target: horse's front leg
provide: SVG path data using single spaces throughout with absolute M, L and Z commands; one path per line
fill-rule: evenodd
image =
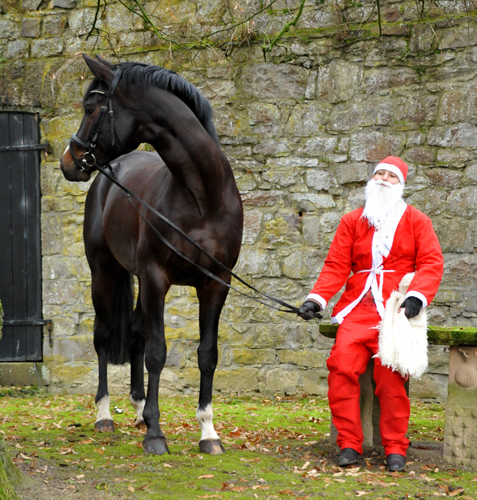
M 160 376 L 166 361 L 167 350 L 164 333 L 164 304 L 167 291 L 166 280 L 160 270 L 148 271 L 141 281 L 141 303 L 144 328 L 146 336 L 145 349 L 145 362 L 148 373 L 148 384 L 146 402 L 143 412 L 143 417 L 147 427 L 147 433 L 143 443 L 143 452 L 159 455 L 169 452 L 165 437 L 160 427 L 159 420 L 160 415 L 158 397 Z
M 141 313 L 141 302 L 139 297 L 137 303 L 131 322 L 132 341 L 130 351 L 130 358 L 131 366 L 130 370 L 131 376 L 130 401 L 136 413 L 135 427 L 142 428 L 146 426 L 143 416 L 143 411 L 146 403 L 144 387 L 144 355 L 145 347 L 144 332 Z
M 201 428 L 201 438 L 199 442 L 199 450 L 203 453 L 220 454 L 225 451 L 219 437 L 214 429 L 212 405 L 213 379 L 218 359 L 218 352 L 217 345 L 219 317 L 228 292 L 227 287 L 215 282 L 208 287 L 196 288 L 200 305 L 200 343 L 198 349 L 198 361 L 201 374 L 199 402 L 196 416 Z

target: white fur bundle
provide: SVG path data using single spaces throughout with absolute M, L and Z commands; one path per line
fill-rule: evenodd
M 404 376 L 419 378 L 424 374 L 428 366 L 427 343 L 427 318 L 426 307 L 416 317 L 409 319 L 404 315 L 404 309 L 398 314 L 398 310 L 404 301 L 406 293 L 415 273 L 410 273 L 405 275 L 400 283 L 398 290 L 393 291 L 386 304 L 384 317 L 379 326 L 379 350 L 376 356 L 380 358 L 382 365 L 388 367 Z

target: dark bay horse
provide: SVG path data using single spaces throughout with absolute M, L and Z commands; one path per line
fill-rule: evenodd
M 81 125 L 59 162 L 66 180 L 87 181 L 95 167 L 109 164 L 116 179 L 177 225 L 214 257 L 230 269 L 238 260 L 243 224 L 242 203 L 229 162 L 221 150 L 213 123 L 211 106 L 194 86 L 174 72 L 155 66 L 136 63 L 112 64 L 101 58 L 97 60 L 83 56 L 94 77 L 82 101 L 85 113 Z M 94 342 L 99 364 L 99 382 L 96 402 L 98 413 L 95 428 L 100 431 L 115 431 L 109 408 L 109 396 L 107 384 L 107 362 L 121 364 L 129 361 L 131 365 L 130 400 L 137 413 L 137 426 L 143 419 L 148 429 L 142 446 L 146 453 L 162 454 L 169 451 L 160 425 L 158 396 L 160 375 L 166 360 L 166 345 L 164 333 L 164 301 L 171 284 L 196 287 L 199 305 L 200 343 L 198 349 L 198 360 L 201 377 L 197 416 L 201 429 L 200 452 L 217 454 L 224 450 L 213 425 L 212 398 L 213 378 L 218 358 L 217 341 L 219 317 L 229 289 L 208 277 L 168 248 L 151 229 L 149 222 L 171 243 L 193 261 L 230 283 L 231 276 L 201 252 L 174 229 L 126 195 L 106 177 L 98 173 L 88 192 L 85 209 L 84 230 L 85 251 L 92 274 L 92 298 L 95 311 Z M 133 311 L 131 275 L 138 277 L 139 295 Z M 130 152 L 144 142 L 151 144 L 159 154 L 146 152 Z M 144 390 L 144 358 L 149 377 L 146 398 Z

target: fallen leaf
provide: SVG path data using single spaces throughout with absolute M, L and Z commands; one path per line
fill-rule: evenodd
M 446 491 L 447 495 L 451 497 L 459 495 L 463 493 L 464 492 L 464 488 L 460 487 L 456 487 L 455 490 L 453 487 L 449 486 L 446 489 Z
M 356 496 L 360 497 L 370 493 L 371 492 L 361 491 L 357 491 L 356 494 Z
M 207 479 L 212 478 L 215 476 L 212 474 L 204 474 L 206 475 L 202 475 L 197 478 L 198 479 Z
M 135 491 L 134 487 L 130 485 L 126 488 L 131 492 L 131 493 Z

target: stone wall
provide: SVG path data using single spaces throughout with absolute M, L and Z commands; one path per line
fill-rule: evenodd
M 0 20 L 1 100 L 2 109 L 21 109 L 40 113 L 43 139 L 51 144 L 50 154 L 44 156 L 41 167 L 43 282 L 44 317 L 53 319 L 53 333 L 45 336 L 42 376 L 51 391 L 94 391 L 98 377 L 92 340 L 93 312 L 90 295 L 90 276 L 83 252 L 82 225 L 84 203 L 89 183 L 67 183 L 57 166 L 71 133 L 77 130 L 82 114 L 81 99 L 91 77 L 79 53 L 99 53 L 112 60 L 136 60 L 175 69 L 201 89 L 215 107 L 215 122 L 223 148 L 232 164 L 244 202 L 245 224 L 242 253 L 236 271 L 260 289 L 298 305 L 311 288 L 321 268 L 341 215 L 361 205 L 365 183 L 376 162 L 390 154 L 402 156 L 410 165 L 406 193 L 407 201 L 431 216 L 445 255 L 445 275 L 439 292 L 429 311 L 431 323 L 477 326 L 477 240 L 477 77 L 477 5 L 473 0 L 429 2 L 380 0 L 381 16 L 378 20 L 375 1 L 307 1 L 300 19 L 265 58 L 261 46 L 296 16 L 299 0 L 280 0 L 251 19 L 251 15 L 270 3 L 266 0 L 167 0 L 142 2 L 158 32 L 116 1 L 101 2 L 96 28 L 89 38 L 98 0 L 0 0 L 4 14 Z M 270 310 L 231 292 L 224 309 L 220 329 L 220 359 L 215 382 L 216 391 L 230 393 L 327 394 L 325 361 L 332 344 L 318 333 L 317 323 Z M 196 392 L 199 382 L 196 351 L 198 344 L 197 300 L 192 289 L 174 286 L 168 297 L 166 319 L 169 354 L 161 389 L 165 392 Z M 448 354 L 440 347 L 431 348 L 430 370 L 421 381 L 412 381 L 411 396 L 445 399 Z M 127 367 L 111 368 L 111 389 L 126 391 Z

